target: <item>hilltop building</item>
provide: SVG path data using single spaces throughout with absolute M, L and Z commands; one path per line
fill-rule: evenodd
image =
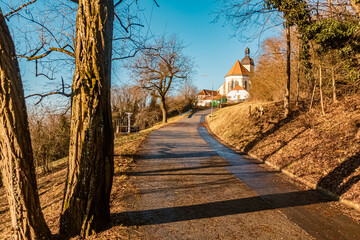
M 204 106 L 211 105 L 212 100 L 217 100 L 221 99 L 221 95 L 216 91 L 209 90 L 203 89 L 202 89 L 198 95 L 197 98 L 197 105 L 200 106 Z
M 245 48 L 245 56 L 241 61 L 241 63 L 238 59 L 227 74 L 226 74 L 224 83 L 222 84 L 218 90 L 219 94 L 225 95 L 231 91 L 234 87 L 240 86 L 247 91 L 249 91 L 250 87 L 250 72 L 254 72 L 254 61 L 249 57 L 250 52 L 249 48 Z
M 245 57 L 241 61 L 237 60 L 230 70 L 225 76 L 225 80 L 223 84 L 219 87 L 217 91 L 205 90 L 204 88 L 198 95 L 198 106 L 205 106 L 211 103 L 211 96 L 217 99 L 222 99 L 226 97 L 227 101 L 236 102 L 246 100 L 249 96 L 249 92 L 251 83 L 250 80 L 250 73 L 254 71 L 254 60 L 250 56 L 250 49 L 247 47 L 245 50 Z
M 235 102 L 242 101 L 248 98 L 249 96 L 249 92 L 244 89 L 244 88 L 239 85 L 238 85 L 226 94 L 226 97 L 229 102 Z

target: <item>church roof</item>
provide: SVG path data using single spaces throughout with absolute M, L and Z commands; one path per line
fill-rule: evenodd
M 241 61 L 242 64 L 245 65 L 254 65 L 254 60 L 248 56 L 245 56 Z
M 230 91 L 239 90 L 245 90 L 246 91 L 244 88 L 239 85 L 237 86 Z
M 230 70 L 225 77 L 233 75 L 248 75 L 249 73 L 247 69 L 241 64 L 239 60 L 238 59 Z
M 211 95 L 215 96 L 219 93 L 216 91 L 208 90 L 204 89 L 203 89 L 197 94 L 200 95 Z

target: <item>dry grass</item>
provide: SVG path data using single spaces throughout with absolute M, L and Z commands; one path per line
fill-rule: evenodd
M 167 124 L 158 123 L 153 127 L 137 133 L 127 135 L 119 135 L 115 137 L 114 146 L 114 162 L 115 168 L 111 198 L 111 213 L 117 213 L 123 211 L 122 200 L 136 193 L 136 189 L 128 180 L 127 174 L 135 165 L 135 160 L 142 143 L 149 133 Z M 63 158 L 50 164 L 51 173 L 43 174 L 41 168 L 37 169 L 38 179 L 38 186 L 41 204 L 45 219 L 51 230 L 54 235 L 58 234 L 62 200 L 67 170 L 67 158 Z M 1 186 L 0 191 L 0 239 L 11 239 L 11 221 L 5 189 Z M 117 224 L 115 218 L 114 225 L 107 230 L 89 237 L 88 239 L 128 239 L 128 230 L 127 228 Z M 168 124 L 179 120 L 187 115 L 170 118 Z M 77 237 L 73 239 L 81 239 Z M 57 236 L 56 238 L 62 238 Z
M 249 104 L 254 108 L 259 107 L 261 103 L 245 103 L 222 109 L 216 112 L 212 121 L 209 121 L 209 126 L 216 135 L 239 151 L 254 155 L 294 174 L 312 183 L 325 188 L 339 195 L 344 199 L 350 200 L 356 203 L 360 204 L 360 104 L 359 96 L 346 97 L 336 104 L 328 104 L 326 110 L 326 116 L 321 116 L 319 107 L 309 112 L 301 109 L 296 109 L 288 119 L 283 119 L 282 105 L 274 103 L 262 103 L 265 111 L 263 116 L 255 115 L 249 119 Z
M 261 133 L 267 130 L 271 127 L 271 121 L 278 122 L 278 117 L 277 113 L 271 113 L 271 115 L 276 115 L 268 117 L 269 124 L 258 124 L 259 114 L 258 108 L 263 107 L 268 115 L 269 113 L 269 109 L 276 103 L 270 102 L 266 103 L 256 102 L 246 102 L 237 105 L 221 109 L 214 113 L 213 117 L 213 121 L 209 121 L 209 118 L 207 118 L 210 127 L 213 132 L 214 133 L 233 146 L 238 150 L 245 153 L 247 149 L 247 145 L 253 141 L 261 135 Z M 252 118 L 249 117 L 249 106 L 251 108 Z M 283 113 L 279 113 L 280 116 Z

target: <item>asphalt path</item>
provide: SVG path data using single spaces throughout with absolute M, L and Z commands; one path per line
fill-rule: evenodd
M 126 212 L 117 213 L 123 224 L 129 227 L 129 238 L 148 239 L 360 239 L 360 225 L 334 208 L 335 204 L 327 197 L 313 190 L 307 190 L 288 180 L 279 172 L 270 170 L 227 148 L 211 137 L 202 123 L 209 111 L 205 110 L 194 114 L 178 122 L 162 128 L 150 134 L 142 150 L 141 158 L 137 162 L 135 171 L 131 175 L 130 179 L 133 185 L 139 190 L 135 197 L 126 199 Z

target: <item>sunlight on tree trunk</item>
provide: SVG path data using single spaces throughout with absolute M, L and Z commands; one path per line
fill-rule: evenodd
M 322 115 L 325 115 L 324 106 L 323 96 L 322 87 L 322 62 L 320 59 L 319 68 L 319 85 L 320 97 L 321 105 Z
M 110 222 L 110 208 L 109 203 L 114 169 L 113 162 L 113 136 L 110 100 L 112 42 L 113 29 L 114 9 L 112 0 L 95 1 L 79 0 L 76 24 L 76 46 L 75 50 L 76 64 L 73 82 L 71 125 L 68 172 L 62 209 L 60 232 L 71 236 L 79 234 L 81 237 L 85 237 L 103 229 Z
M 287 60 L 286 65 L 287 81 L 285 93 L 284 102 L 284 116 L 287 117 L 289 113 L 290 109 L 289 105 L 290 103 L 290 92 L 291 68 L 290 63 L 291 65 L 291 48 L 290 31 L 290 27 L 286 22 L 287 27 L 286 28 L 287 47 Z
M 297 74 L 296 91 L 296 106 L 298 106 L 299 102 L 300 87 L 300 83 L 301 67 L 301 62 L 300 58 L 301 50 L 301 44 L 299 44 L 298 49 L 298 55 L 299 59 L 298 60 L 298 64 L 297 68 L 298 68 Z
M 358 14 L 360 18 L 360 0 L 351 0 L 351 4 L 357 13 L 358 13 Z
M 160 105 L 162 113 L 162 121 L 163 123 L 167 123 L 167 112 L 165 96 L 161 96 L 161 101 Z
M 28 120 L 23 90 L 18 63 L 16 57 L 14 44 L 4 18 L 0 9 L 0 165 L 3 183 L 6 189 L 9 203 L 13 232 L 13 239 L 50 239 L 51 233 L 45 221 L 41 210 L 38 193 L 35 172 L 35 168 L 33 164 L 33 155 L 28 124 Z
M 336 86 L 335 75 L 334 66 L 332 66 L 331 69 L 332 85 L 332 95 L 333 103 L 336 103 L 337 101 L 336 90 Z

